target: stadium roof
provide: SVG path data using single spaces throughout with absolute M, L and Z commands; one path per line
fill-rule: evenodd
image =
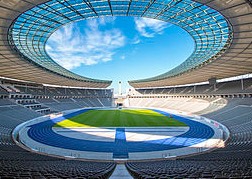
M 69 86 L 96 87 L 102 88 L 110 85 L 111 81 L 97 80 L 79 76 L 67 70 L 60 66 L 49 57 L 45 50 L 45 44 L 47 40 L 52 33 L 63 25 L 77 20 L 107 16 L 136 16 L 152 18 L 170 22 L 179 26 L 187 31 L 195 40 L 195 49 L 193 53 L 187 60 L 177 67 L 159 76 L 147 79 L 132 81 L 129 83 L 135 87 L 165 86 L 201 82 L 213 77 L 218 78 L 228 77 L 252 72 L 252 49 L 251 45 L 252 37 L 252 11 L 251 2 L 247 0 L 224 1 L 222 0 L 204 0 L 199 3 L 189 0 L 143 0 L 139 1 L 131 0 L 110 0 L 106 1 L 84 0 L 54 0 L 50 1 L 28 0 L 15 1 L 15 0 L 0 1 L 0 57 L 1 61 L 0 70 L 0 76 L 41 83 Z
M 133 81 L 129 81 L 130 85 L 136 88 L 153 87 L 170 86 L 194 83 L 203 82 L 209 79 L 213 78 L 220 79 L 239 75 L 251 73 L 252 71 L 252 2 L 251 0 L 231 0 L 227 1 L 219 0 L 197 0 L 197 1 L 210 7 L 221 13 L 226 20 L 229 24 L 229 38 L 226 43 L 220 51 L 220 53 L 218 53 L 207 60 L 194 66 L 194 67 L 178 74 L 173 73 L 182 67 L 187 64 L 187 60 L 183 63 L 177 67 L 164 74 L 152 78 Z M 197 46 L 192 55 L 189 59 L 197 52 Z M 186 17 L 184 21 L 190 23 Z M 220 35 L 223 35 L 223 32 L 220 32 Z M 208 44 L 202 43 L 203 46 Z M 209 46 L 208 48 L 214 48 Z M 209 38 L 209 35 L 206 36 Z

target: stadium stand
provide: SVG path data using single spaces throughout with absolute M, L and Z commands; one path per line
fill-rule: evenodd
M 68 96 L 63 96 L 62 94 L 64 90 L 63 88 L 51 90 L 50 96 L 45 96 L 41 97 L 41 90 L 32 90 L 35 88 L 20 87 L 16 87 L 21 90 L 17 94 L 12 91 L 7 92 L 7 90 L 3 91 L 8 95 L 8 99 L 0 99 L 0 174 L 0 178 L 108 178 L 112 173 L 116 165 L 112 162 L 88 162 L 74 161 L 50 157 L 51 156 L 45 156 L 29 152 L 17 146 L 13 141 L 11 135 L 12 130 L 18 125 L 24 122 L 42 115 L 46 114 L 46 112 L 50 113 L 63 110 L 84 107 L 90 107 L 92 101 L 92 105 L 99 106 L 111 106 L 111 99 L 107 99 L 112 97 L 112 93 L 106 90 L 105 91 L 99 90 L 98 95 L 91 99 L 89 104 L 83 102 L 88 99 L 84 98 L 85 97 L 74 100 Z M 106 97 L 106 103 L 98 105 L 97 98 L 108 93 Z M 38 110 L 43 108 L 43 106 L 47 106 L 50 110 L 42 113 Z M 57 93 L 61 95 L 62 98 L 55 99 L 51 97 Z M 80 91 L 79 97 L 84 94 L 81 89 L 77 89 Z M 73 90 L 67 89 L 69 93 Z
M 225 94 L 229 95 L 233 93 L 238 94 L 243 94 L 252 93 L 252 79 L 250 78 L 246 78 L 248 79 L 244 79 L 231 81 L 217 83 L 216 85 L 211 85 L 207 84 L 188 86 L 182 86 L 184 87 L 179 86 L 163 88 L 147 88 L 135 89 L 141 94 L 146 94 L 144 95 L 151 94 L 174 94 L 179 95 L 179 94 L 183 95 L 188 94 L 220 94 L 225 95 Z
M 65 110 L 78 108 L 85 107 L 103 107 L 105 106 L 110 107 L 112 104 L 112 98 L 113 94 L 110 89 L 92 89 L 74 88 L 52 87 L 44 86 L 39 84 L 29 83 L 25 83 L 12 80 L 7 80 L 1 79 L 1 89 L 2 93 L 1 98 L 7 98 L 7 102 L 11 101 L 30 109 L 34 110 L 37 112 L 44 114 L 48 114 L 53 112 L 57 112 Z
M 115 163 L 73 161 L 44 156 L 29 152 L 19 147 L 12 141 L 11 132 L 17 125 L 33 118 L 49 113 L 69 109 L 84 107 L 111 106 L 113 95 L 113 91 L 97 88 L 107 88 L 112 81 L 92 79 L 75 74 L 63 68 L 53 61 L 46 53 L 45 46 L 46 41 L 52 33 L 63 25 L 73 21 L 101 16 L 137 16 L 164 20 L 178 25 L 189 33 L 195 42 L 195 49 L 191 56 L 180 65 L 161 75 L 147 79 L 129 81 L 130 85 L 137 89 L 137 94 L 129 95 L 129 106 L 161 107 L 206 116 L 222 123 L 228 127 L 231 135 L 225 147 L 197 156 L 190 156 L 175 160 L 143 162 L 127 162 L 126 166 L 134 178 L 227 178 L 252 178 L 252 153 L 251 149 L 252 135 L 251 115 L 252 79 L 247 79 L 218 83 L 214 85 L 203 84 L 199 85 L 184 85 L 190 83 L 197 83 L 206 81 L 213 77 L 219 79 L 251 73 L 252 71 L 251 49 L 252 5 L 251 0 L 233 0 L 225 1 L 221 0 L 167 1 L 67 1 L 9 0 L 0 2 L 1 15 L 0 20 L 0 76 L 6 80 L 0 80 L 0 178 L 108 178 L 115 167 Z M 84 88 L 72 88 L 45 86 L 39 83 L 64 86 L 79 87 Z M 14 82 L 8 78 L 20 80 Z
M 1 95 L 5 94 L 9 94 L 8 93 L 5 89 L 0 86 L 0 93 Z
M 137 178 L 217 178 L 221 179 L 230 178 L 252 178 L 252 116 L 252 103 L 250 91 L 246 89 L 251 83 L 251 79 L 246 80 L 247 87 L 243 90 L 240 87 L 239 81 L 225 82 L 221 84 L 219 90 L 215 91 L 215 95 L 213 97 L 214 92 L 210 90 L 209 85 L 203 85 L 199 88 L 202 93 L 201 95 L 193 95 L 184 94 L 180 96 L 182 90 L 175 90 L 179 93 L 168 96 L 162 93 L 167 90 L 167 88 L 163 90 L 159 89 L 159 95 L 155 89 L 144 89 L 137 90 L 137 94 L 129 96 L 129 103 L 134 106 L 159 107 L 161 106 L 170 109 L 186 112 L 192 112 L 198 115 L 204 116 L 208 118 L 213 119 L 225 125 L 230 131 L 230 135 L 231 135 L 224 148 L 220 148 L 213 151 L 195 156 L 190 156 L 178 159 L 175 161 L 169 160 L 145 162 L 127 162 L 126 166 L 131 175 Z M 238 94 L 244 93 L 249 91 L 248 95 L 240 96 Z M 183 89 L 187 89 L 191 87 L 183 87 Z M 149 95 L 154 94 L 154 90 L 156 95 Z M 223 96 L 222 94 L 228 94 Z M 202 106 L 205 106 L 203 110 Z M 228 88 L 232 86 L 229 90 Z
M 128 98 L 130 106 L 167 108 L 204 116 L 217 121 L 223 124 L 229 128 L 231 136 L 226 144 L 225 148 L 220 148 L 213 151 L 195 156 L 190 156 L 173 160 L 137 162 L 130 161 L 125 164 L 131 175 L 136 178 L 222 178 L 250 178 L 252 175 L 252 170 L 251 166 L 252 162 L 251 152 L 252 144 L 252 126 L 251 121 L 252 112 L 251 108 L 252 102 L 249 95 L 243 96 L 235 95 L 236 93 L 230 93 L 226 96 L 211 93 L 197 94 L 182 94 L 191 86 L 182 88 L 186 90 L 178 90 L 179 94 L 172 94 L 168 95 L 163 93 L 166 89 L 159 89 L 159 94 L 154 94 L 146 93 L 146 90 L 139 90 L 129 96 Z M 73 161 L 44 156 L 26 151 L 17 146 L 12 140 L 11 135 L 11 131 L 19 124 L 26 121 L 44 115 L 34 110 L 26 107 L 27 104 L 41 104 L 50 108 L 51 112 L 56 112 L 71 109 L 83 107 L 111 106 L 111 103 L 113 94 L 108 90 L 91 90 L 73 89 L 74 96 L 64 95 L 64 91 L 71 95 L 71 89 L 56 88 L 49 90 L 51 95 L 41 95 L 43 90 L 35 90 L 39 93 L 36 94 L 34 88 L 26 88 L 26 91 L 33 91 L 33 94 L 25 93 L 23 88 L 14 87 L 21 90 L 19 93 L 8 93 L 9 98 L 0 99 L 0 131 L 1 135 L 0 146 L 0 160 L 1 164 L 0 171 L 1 176 L 5 177 L 28 178 L 72 178 L 76 177 L 97 178 L 106 178 L 110 176 L 115 167 L 115 163 Z M 227 86 L 231 83 L 226 81 L 227 85 L 224 82 L 222 86 Z M 232 82 L 237 86 L 239 83 Z M 139 91 L 147 94 L 140 94 Z M 236 92 L 240 95 L 241 91 Z M 233 87 L 237 89 L 240 87 Z

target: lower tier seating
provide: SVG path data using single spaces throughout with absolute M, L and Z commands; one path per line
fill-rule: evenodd
M 112 173 L 116 165 L 112 162 L 101 162 L 73 161 L 61 159 L 29 152 L 21 148 L 14 143 L 11 137 L 11 133 L 14 128 L 21 123 L 40 116 L 43 115 L 23 106 L 14 104 L 10 106 L 0 106 L 0 178 L 35 178 L 39 179 L 48 178 L 102 178 L 108 178 Z M 57 103 L 59 107 L 61 103 Z M 75 107 L 74 105 L 69 107 Z M 61 104 L 64 106 L 64 103 Z
M 224 148 L 220 148 L 213 151 L 195 156 L 187 157 L 171 161 L 171 160 L 145 162 L 128 162 L 126 166 L 129 172 L 136 178 L 213 178 L 220 179 L 231 178 L 235 179 L 244 178 L 252 178 L 252 106 L 252 102 L 251 98 L 243 99 L 237 98 L 235 99 L 227 99 L 227 103 L 225 105 L 221 104 L 215 104 L 215 108 L 208 113 L 204 110 L 200 109 L 197 113 L 217 121 L 225 125 L 230 131 L 230 136 Z M 181 110 L 181 108 L 191 109 L 191 106 L 182 106 L 181 102 L 188 103 L 188 99 L 181 98 L 174 101 L 179 105 L 173 105 L 173 109 Z M 150 100 L 154 101 L 156 100 L 145 98 L 141 100 L 141 104 L 147 104 L 149 108 L 156 103 L 149 103 Z M 169 104 L 168 99 L 163 99 L 163 103 Z M 136 98 L 132 101 L 135 105 Z M 209 101 L 219 101 L 215 99 Z M 213 104 L 208 106 L 213 108 Z

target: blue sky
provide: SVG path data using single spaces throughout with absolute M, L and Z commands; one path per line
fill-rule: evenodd
M 108 17 L 102 18 L 78 21 L 64 26 L 52 34 L 48 40 L 46 45 L 46 49 L 49 55 L 58 63 L 67 69 L 82 76 L 99 79 L 110 80 L 114 80 L 110 88 L 115 88 L 116 93 L 118 89 L 118 82 L 122 80 L 123 92 L 130 87 L 126 81 L 152 77 L 168 71 L 182 62 L 191 55 L 194 49 L 194 41 L 188 33 L 179 27 L 175 25 L 160 21 L 146 18 L 122 17 Z

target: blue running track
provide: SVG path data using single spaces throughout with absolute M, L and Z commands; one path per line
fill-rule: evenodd
M 52 128 L 55 124 L 55 123 L 80 114 L 93 109 L 84 109 L 52 120 L 49 120 L 42 122 L 29 126 L 28 135 L 33 140 L 50 146 L 73 150 L 94 152 L 98 152 L 113 153 L 113 158 L 128 158 L 128 153 L 141 152 L 151 152 L 182 148 L 197 144 L 209 139 L 214 135 L 213 129 L 207 125 L 179 116 L 173 114 L 172 116 L 177 120 L 186 123 L 189 127 L 188 131 L 180 135 L 174 137 L 161 139 L 157 140 L 141 141 L 126 141 L 125 128 L 117 128 L 116 130 L 115 141 L 111 142 L 112 141 L 100 141 L 84 140 L 63 136 L 54 132 Z M 158 110 L 153 110 L 166 116 L 170 116 L 170 113 Z

